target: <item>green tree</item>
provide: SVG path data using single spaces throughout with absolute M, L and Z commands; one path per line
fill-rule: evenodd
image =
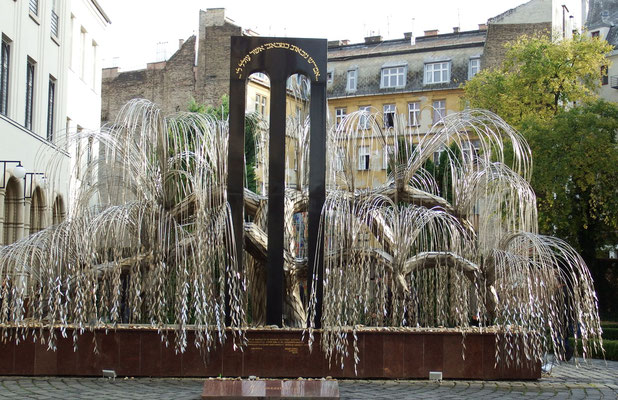
M 618 237 L 618 105 L 601 101 L 591 103 L 560 112 L 550 121 L 527 121 L 522 126 L 522 132 L 528 139 L 532 149 L 535 163 L 532 181 L 532 185 L 538 197 L 539 225 L 541 232 L 563 238 L 580 251 L 586 262 L 593 265 L 597 249 L 608 244 L 617 244 Z
M 547 121 L 573 102 L 584 102 L 593 100 L 596 96 L 595 92 L 600 84 L 602 67 L 607 65 L 606 55 L 613 49 L 606 41 L 584 35 L 575 35 L 570 39 L 554 41 L 545 36 L 537 37 L 523 36 L 518 40 L 507 45 L 507 51 L 502 65 L 496 69 L 482 70 L 463 86 L 465 92 L 463 98 L 464 103 L 474 108 L 481 108 L 493 111 L 512 125 L 519 126 L 521 122 L 531 117 Z

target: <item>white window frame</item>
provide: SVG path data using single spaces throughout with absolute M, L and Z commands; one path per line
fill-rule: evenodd
M 33 131 L 34 123 L 34 109 L 35 103 L 34 99 L 35 95 L 35 84 L 37 68 L 36 63 L 28 57 L 27 61 L 26 82 L 26 97 L 25 95 L 26 105 L 24 123 L 24 127 L 28 130 Z
M 392 153 L 394 154 L 395 149 L 395 145 L 388 145 L 388 144 L 384 146 L 383 153 L 383 163 L 382 167 L 385 171 L 388 167 L 388 163 L 389 159 L 388 156 L 391 152 Z
M 407 68 L 404 64 L 399 66 L 390 66 L 381 68 L 381 73 L 380 88 L 384 89 L 389 88 L 401 88 L 405 87 L 406 83 Z
M 343 122 L 343 121 L 347 115 L 347 108 L 343 107 L 341 108 L 336 108 L 335 111 L 335 118 L 336 128 L 338 128 Z
M 334 70 L 328 70 L 327 73 L 327 84 L 332 84 L 334 76 Z
M 416 102 L 412 102 L 408 103 L 408 125 L 411 126 L 420 126 L 420 101 L 414 101 Z
M 394 127 L 395 121 L 396 109 L 396 105 L 394 104 L 385 104 L 383 107 L 383 119 L 384 127 L 387 128 Z M 392 119 L 390 125 L 389 122 L 388 115 L 392 113 Z
M 431 84 L 450 83 L 451 61 L 441 61 L 439 62 L 426 63 L 424 66 L 424 84 L 426 85 Z
M 11 53 L 11 42 L 3 37 L 1 38 L 0 71 L 0 114 L 8 115 L 9 86 L 10 73 Z
M 468 79 L 470 79 L 476 75 L 480 70 L 480 58 L 478 57 L 473 57 L 469 59 Z
M 358 126 L 361 129 L 369 129 L 370 127 L 370 119 L 369 115 L 366 114 L 370 112 L 372 106 L 359 106 L 359 111 L 363 112 L 360 116 Z
M 346 91 L 351 92 L 356 91 L 357 89 L 358 77 L 358 71 L 355 67 L 354 69 L 350 69 L 347 71 L 346 78 Z
M 343 171 L 344 161 L 344 151 L 345 151 L 342 147 L 338 147 L 336 148 L 335 159 L 335 170 L 338 171 Z
M 370 170 L 370 156 L 371 152 L 369 146 L 364 146 L 364 145 L 358 147 L 358 170 L 361 171 L 366 171 Z
M 462 156 L 465 162 L 470 162 L 477 159 L 480 148 L 480 140 L 473 140 L 471 141 L 466 141 L 462 143 Z
M 434 124 L 440 122 L 446 115 L 446 99 L 441 99 L 437 100 L 434 100 L 432 104 L 433 105 L 432 116 L 432 120 Z
M 47 139 L 50 143 L 54 141 L 55 133 L 55 113 L 56 109 L 57 87 L 57 80 L 50 74 L 48 83 L 47 120 L 46 131 L 47 135 Z

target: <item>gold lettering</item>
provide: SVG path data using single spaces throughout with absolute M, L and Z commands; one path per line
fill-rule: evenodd
M 312 71 L 315 76 L 316 82 L 320 76 L 320 70 L 315 61 L 305 50 L 295 45 L 284 42 L 268 42 L 253 49 L 240 61 L 236 70 L 239 79 L 242 79 L 242 73 L 244 68 L 251 60 L 250 54 L 255 56 L 266 50 L 279 49 L 286 49 L 294 52 L 305 59 L 309 65 L 313 67 Z

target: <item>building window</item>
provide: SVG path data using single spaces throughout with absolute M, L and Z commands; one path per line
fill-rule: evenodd
M 336 108 L 336 128 L 339 128 L 343 122 L 346 116 L 346 108 Z
M 29 0 L 29 11 L 34 15 L 38 16 L 39 3 L 38 0 Z
M 344 165 L 344 151 L 345 151 L 342 147 L 338 147 L 336 151 L 335 158 L 335 170 L 338 171 L 343 171 Z
M 27 130 L 32 130 L 33 120 L 34 90 L 35 68 L 35 64 L 32 60 L 28 59 L 27 63 L 26 96 L 25 119 L 24 125 Z
M 406 67 L 400 66 L 401 67 L 396 67 L 382 68 L 381 73 L 381 88 L 398 88 L 405 87 Z
M 330 84 L 333 82 L 333 71 L 327 71 L 327 83 Z
M 384 146 L 383 155 L 383 163 L 382 168 L 387 170 L 388 166 L 389 158 L 393 158 L 394 157 L 395 147 L 392 145 L 386 145 Z
M 446 115 L 446 100 L 436 100 L 434 101 L 433 102 L 433 122 L 434 124 L 440 122 Z
M 359 128 L 362 129 L 369 129 L 370 127 L 370 106 L 360 106 L 358 110 L 362 112 L 359 119 Z
M 357 69 L 347 70 L 347 81 L 346 90 L 349 91 L 356 91 L 357 89 Z
M 462 155 L 465 162 L 474 161 L 478 157 L 480 146 L 480 140 L 474 140 L 472 141 L 467 141 L 462 144 Z
M 53 37 L 58 38 L 59 34 L 59 18 L 56 12 L 56 0 L 52 0 L 51 21 L 51 26 L 50 30 Z
M 263 117 L 267 116 L 266 115 L 266 105 L 267 97 L 259 94 L 256 94 L 255 103 L 255 112 L 260 114 Z
M 369 146 L 360 146 L 358 149 L 358 158 L 359 162 L 358 167 L 359 170 L 369 170 L 370 168 L 370 153 Z
M 443 148 L 442 146 L 439 150 L 434 152 L 433 155 L 433 162 L 436 166 L 440 164 L 440 161 L 442 154 L 445 150 L 444 146 Z
M 98 46 L 96 42 L 92 40 L 92 75 L 91 84 L 93 89 L 96 90 L 97 75 L 99 70 L 99 67 L 97 63 L 97 56 Z
M 387 104 L 383 106 L 383 112 L 384 126 L 385 128 L 389 128 L 394 127 L 394 123 L 396 108 L 394 104 Z
M 470 79 L 476 75 L 479 72 L 480 68 L 480 58 L 471 58 L 469 61 L 468 79 Z
M 608 78 L 608 67 L 607 65 L 603 65 L 600 70 L 601 74 L 601 84 L 603 85 L 607 85 L 609 81 Z
M 80 30 L 80 51 L 78 56 L 80 57 L 80 66 L 79 70 L 80 76 L 83 80 L 85 79 L 86 69 L 86 30 L 82 27 Z
M 424 78 L 425 76 L 424 84 L 429 84 L 446 83 L 450 82 L 450 62 L 445 62 L 431 63 L 425 64 L 425 71 Z
M 410 102 L 412 103 L 408 103 L 408 122 L 409 126 L 419 126 L 420 124 L 420 102 Z
M 56 85 L 56 81 L 51 75 L 49 80 L 48 99 L 48 104 L 47 127 L 47 140 L 52 142 L 54 138 L 54 117 L 55 105 Z
M 594 38 L 599 38 L 600 36 L 600 31 L 595 31 L 591 33 L 591 37 Z
M 3 39 L 1 44 L 0 63 L 0 114 L 7 115 L 8 109 L 9 68 L 10 64 L 10 45 L 7 41 Z

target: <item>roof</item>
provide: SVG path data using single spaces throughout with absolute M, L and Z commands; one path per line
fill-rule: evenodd
M 370 44 L 360 43 L 337 46 L 332 47 L 328 49 L 328 61 L 334 61 L 354 58 L 373 57 L 409 53 L 431 50 L 449 49 L 456 47 L 466 47 L 483 46 L 486 38 L 486 30 L 475 30 L 456 33 L 451 33 L 439 35 L 418 37 L 413 45 L 410 39 L 399 39 L 382 41 Z
M 614 46 L 618 46 L 618 0 L 590 0 L 588 13 L 587 17 L 586 26 L 589 31 L 595 30 L 601 28 L 610 28 L 605 39 Z

